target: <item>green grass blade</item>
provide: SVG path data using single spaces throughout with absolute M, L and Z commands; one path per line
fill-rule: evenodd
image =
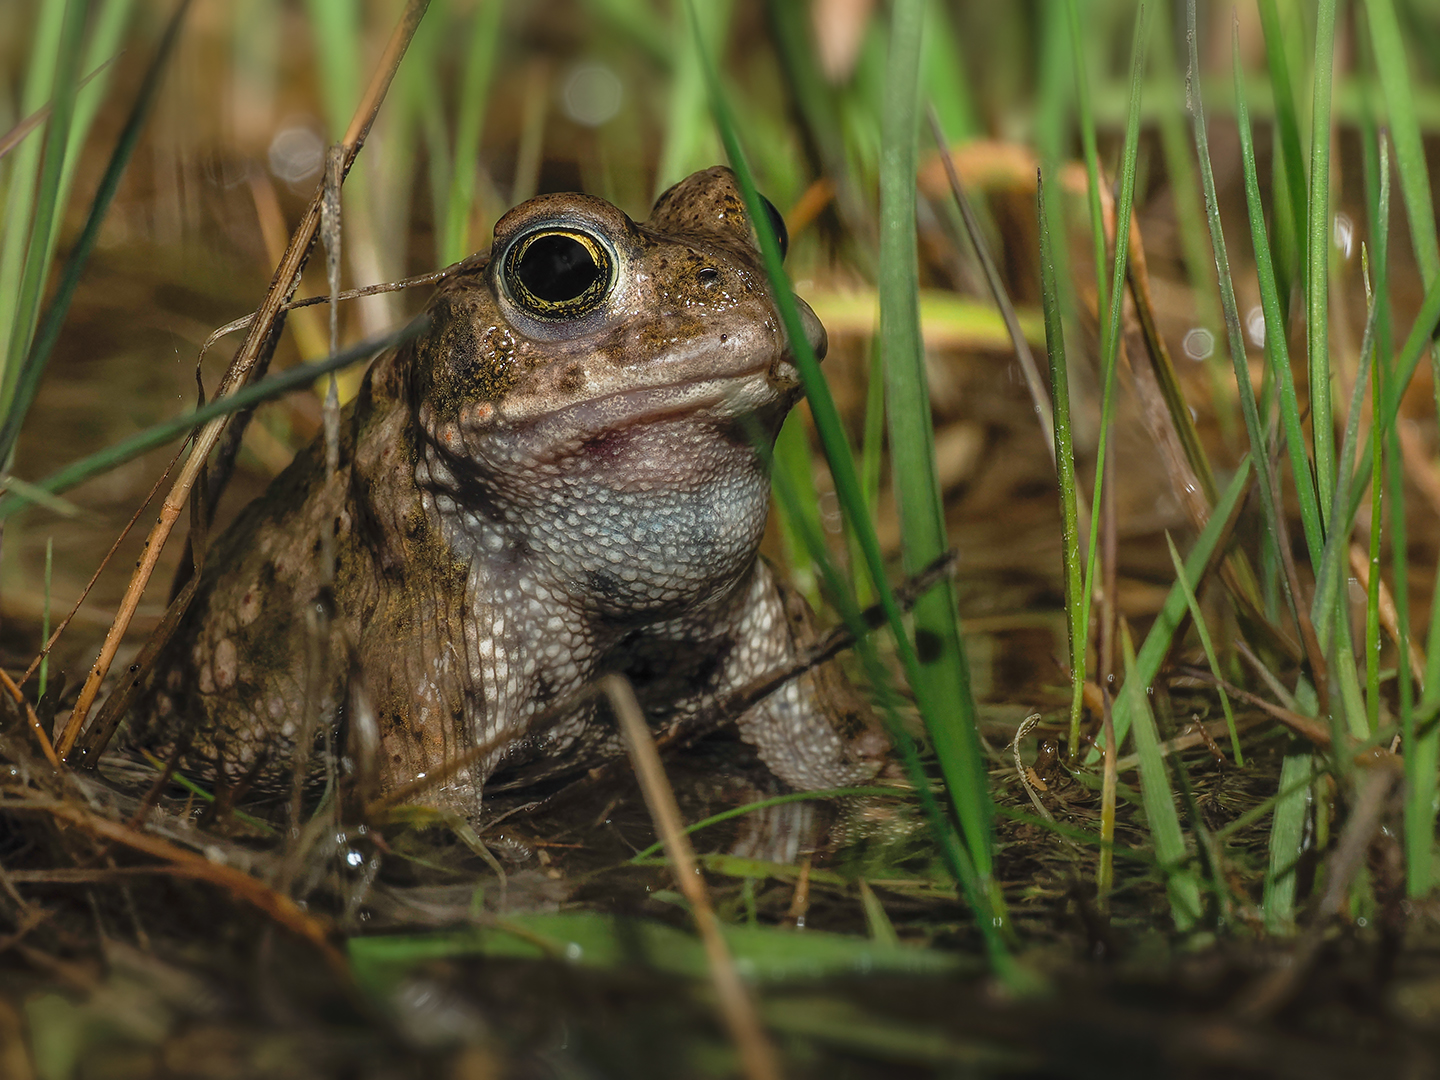
M 1244 760 L 1232 707 L 1228 694 L 1221 683 L 1223 678 L 1211 637 L 1197 598 L 1186 574 L 1183 561 L 1167 530 L 1166 539 L 1176 575 L 1176 580 L 1184 592 L 1186 602 L 1206 656 L 1209 667 L 1216 680 L 1237 767 L 1244 767 Z
M 1132 47 L 1132 63 L 1125 137 L 1120 170 L 1120 194 L 1117 201 L 1115 257 L 1108 299 L 1108 312 L 1101 335 L 1101 363 L 1102 405 L 1087 549 L 1088 563 L 1085 578 L 1085 625 L 1089 625 L 1089 607 L 1094 591 L 1099 547 L 1098 540 L 1108 445 L 1112 419 L 1128 248 L 1129 229 L 1133 210 L 1139 137 L 1141 96 L 1147 22 L 1145 6 L 1141 6 L 1136 17 Z M 1117 739 L 1124 733 L 1117 728 Z
M 814 562 L 803 538 L 803 532 L 807 527 L 823 534 L 818 495 L 814 479 L 812 454 L 801 408 L 796 407 L 785 420 L 775 442 L 773 468 L 786 475 L 791 490 L 797 494 L 794 502 L 780 501 L 778 520 L 786 556 L 797 586 L 813 603 L 817 598 L 818 579 Z M 796 522 L 792 516 L 797 513 L 804 515 L 805 523 Z
M 885 421 L 885 403 L 883 358 L 878 337 L 872 339 L 863 434 L 860 462 L 860 477 L 866 506 L 873 518 L 878 508 L 884 457 Z M 857 589 L 860 581 L 867 581 L 866 590 L 872 587 L 864 575 L 856 574 Z M 863 555 L 857 562 L 864 562 Z
M 1157 728 L 1148 700 L 1149 680 L 1143 680 L 1136 674 L 1136 658 L 1128 629 L 1122 628 L 1121 638 L 1126 676 L 1120 699 L 1129 701 L 1136 749 L 1138 753 L 1143 804 L 1146 821 L 1166 883 L 1174 923 L 1177 930 L 1185 932 L 1194 927 L 1202 912 L 1199 883 L 1191 864 Z
M 1372 421 L 1370 431 L 1370 452 L 1372 467 L 1368 561 L 1369 576 L 1367 589 L 1364 646 L 1366 685 L 1367 727 L 1372 732 L 1378 729 L 1380 718 L 1380 692 L 1379 663 L 1382 644 L 1380 633 L 1379 590 L 1381 578 L 1381 542 L 1383 515 L 1383 428 L 1379 422 L 1376 404 L 1382 400 L 1381 364 L 1376 364 L 1373 369 L 1372 390 Z M 1400 655 L 1399 668 L 1407 667 L 1407 659 L 1403 651 Z
M 1330 238 L 1330 176 L 1331 107 L 1336 0 L 1318 0 L 1317 12 L 1313 90 L 1309 196 L 1306 239 L 1306 302 L 1311 412 L 1315 467 L 1320 509 L 1327 528 L 1336 476 L 1328 328 L 1328 302 Z
M 495 64 L 503 4 L 498 0 L 483 0 L 474 13 L 465 60 L 450 182 L 446 202 L 440 255 L 442 265 L 451 265 L 475 251 L 470 232 L 481 139 L 491 77 Z
M 927 0 L 925 18 L 926 32 L 921 39 L 920 78 L 924 98 L 933 103 L 947 141 L 951 143 L 967 140 L 983 133 L 967 78 L 965 57 L 947 6 L 940 0 Z
M 29 350 L 48 271 L 53 232 L 63 208 L 59 199 L 76 91 L 81 71 L 83 37 L 89 0 L 71 0 L 67 4 L 58 46 L 51 108 L 23 268 L 5 363 L 3 385 L 0 389 L 0 413 L 8 427 L 17 424 L 15 390 L 24 357 Z M 0 449 L 0 465 L 9 461 L 10 444 Z
M 1103 221 L 1100 174 L 1096 133 L 1084 52 L 1084 44 L 1077 0 L 1066 0 L 1076 87 L 1076 104 L 1087 174 L 1087 195 L 1095 269 L 1095 281 L 1097 296 L 1097 313 L 1108 312 L 1109 302 L 1105 274 L 1107 246 Z M 1100 330 L 1100 347 L 1102 356 L 1108 354 L 1106 339 L 1109 327 L 1102 316 Z
M 1278 135 L 1277 144 L 1282 170 L 1289 218 L 1284 231 L 1300 246 L 1298 263 L 1304 260 L 1306 190 L 1305 169 L 1295 95 L 1285 52 L 1284 38 L 1275 0 L 1257 0 L 1264 34 L 1267 64 Z M 1277 270 L 1282 307 L 1288 314 L 1290 289 L 1295 268 L 1282 264 Z
M 403 344 L 428 328 L 428 318 L 422 316 L 401 329 L 357 344 L 321 361 L 299 365 L 246 386 L 231 395 L 217 399 L 188 413 L 152 426 L 107 448 L 71 464 L 34 485 L 53 495 L 68 490 L 89 479 L 107 472 L 149 450 L 163 445 L 216 417 L 240 411 L 298 388 L 312 385 L 319 378 L 366 359 L 383 349 Z M 0 494 L 0 522 L 36 501 L 25 497 L 17 489 Z
M 1288 350 L 1284 299 L 1272 256 L 1260 193 L 1254 144 L 1243 80 L 1237 28 L 1232 38 L 1236 118 L 1242 153 L 1242 165 L 1251 235 L 1266 331 L 1264 347 L 1268 368 L 1275 382 L 1282 425 L 1300 512 L 1303 533 L 1312 565 L 1318 565 L 1324 545 L 1324 534 L 1314 482 Z
M 1396 423 L 1402 398 L 1413 378 L 1423 354 L 1431 348 L 1431 342 L 1440 321 L 1440 276 L 1429 286 L 1405 342 L 1396 356 L 1394 374 L 1385 401 L 1385 422 L 1388 426 Z
M 42 158 L 43 142 L 37 139 L 27 139 L 10 158 L 3 231 L 0 231 L 0 400 L 7 396 L 2 389 L 13 383 L 13 371 L 4 368 L 14 336 L 28 241 L 31 236 L 36 185 Z M 37 14 L 20 108 L 25 115 L 33 114 L 49 102 L 53 86 L 65 6 L 64 0 L 50 0 L 36 6 Z
M 1428 288 L 1440 272 L 1440 247 L 1437 243 L 1436 222 L 1421 129 L 1417 118 L 1410 62 L 1404 47 L 1392 0 L 1364 0 L 1379 80 L 1383 91 L 1389 116 L 1389 133 L 1394 145 L 1402 197 L 1405 204 L 1415 258 L 1421 272 L 1422 283 Z
M 670 27 L 656 17 L 653 5 L 643 0 L 585 0 L 584 6 L 611 24 L 621 35 L 638 46 L 664 70 L 674 62 L 674 43 Z
M 81 70 L 93 73 L 77 89 L 62 175 L 58 201 L 60 207 L 66 206 L 79 162 L 81 149 L 102 104 L 111 78 L 109 65 L 122 45 L 122 38 L 136 0 L 105 0 L 92 19 L 93 28 L 88 39 Z M 58 234 L 52 232 L 51 245 L 46 257 L 52 261 Z
M 1286 934 L 1293 930 L 1297 886 L 1296 873 L 1297 862 L 1304 853 L 1304 834 L 1310 799 L 1310 779 L 1313 772 L 1312 754 L 1297 750 L 1286 754 L 1282 763 L 1269 841 L 1269 860 L 1263 888 L 1262 915 L 1266 928 L 1272 934 Z
M 363 14 L 362 7 L 347 0 L 306 0 L 314 39 L 314 51 L 319 64 L 319 84 L 325 111 L 331 122 L 333 136 L 338 138 L 360 96 L 360 20 Z
M 1190 142 L 1184 127 L 1184 89 L 1189 81 L 1182 82 L 1176 69 L 1176 42 L 1168 4 L 1155 5 L 1157 23 L 1156 74 L 1163 91 L 1168 90 L 1169 100 L 1159 113 L 1159 129 L 1170 197 L 1173 201 L 1184 266 L 1194 296 L 1199 324 L 1212 331 L 1219 329 L 1222 317 L 1215 304 L 1216 269 L 1208 247 L 1204 206 L 1198 192 L 1196 168 L 1190 156 Z M 1214 349 L 1203 359 L 1211 386 L 1215 414 L 1226 444 L 1231 443 L 1235 432 L 1234 404 L 1228 392 L 1229 376 L 1219 349 Z M 1198 84 L 1191 86 L 1191 93 L 1198 93 Z
M 1214 261 L 1217 270 L 1224 320 L 1237 390 L 1249 439 L 1251 459 L 1255 464 L 1265 522 L 1272 535 L 1278 537 L 1283 534 L 1279 519 L 1284 510 L 1269 467 L 1268 446 L 1251 382 L 1246 349 L 1222 226 L 1210 152 L 1204 107 L 1199 85 L 1198 39 L 1195 0 L 1187 2 L 1187 36 L 1189 40 L 1189 98 L 1193 121 L 1193 134 L 1203 185 L 1205 207 Z
M 915 189 L 919 127 L 919 59 L 925 11 L 924 0 L 900 0 L 892 10 L 892 34 L 883 117 L 880 186 L 880 333 L 884 362 L 892 473 L 901 526 L 903 566 L 913 575 L 949 548 L 934 453 L 934 434 L 919 316 Z M 925 715 L 975 865 L 986 879 L 991 875 L 992 811 L 953 584 L 949 578 L 914 605 L 913 618 L 917 644 L 922 643 L 915 692 L 935 710 Z
M 1421 128 L 1417 118 L 1411 70 L 1392 0 L 1365 0 L 1376 68 L 1386 102 L 1402 194 L 1409 220 L 1413 252 L 1427 293 L 1424 309 L 1429 311 L 1436 287 L 1440 285 L 1440 247 L 1437 242 L 1433 200 Z M 1431 721 L 1440 711 L 1440 604 L 1432 604 L 1425 654 L 1424 680 L 1417 720 L 1406 715 L 1403 696 L 1409 682 L 1402 683 L 1402 723 L 1408 723 L 1405 758 L 1408 787 L 1406 802 L 1407 889 L 1413 897 L 1428 893 L 1432 879 L 1436 776 L 1440 761 L 1440 732 Z M 1440 356 L 1430 339 L 1416 343 L 1414 331 L 1404 347 L 1399 376 L 1387 396 L 1387 430 L 1392 430 L 1400 400 L 1419 360 L 1419 351 L 1410 356 L 1412 342 L 1431 354 L 1432 391 L 1440 404 Z M 1402 484 L 1392 486 L 1392 546 L 1395 550 L 1396 588 L 1400 592 L 1405 553 L 1395 517 L 1404 513 Z
M 177 39 L 191 0 L 181 0 L 172 17 L 145 77 L 92 202 L 88 218 L 67 259 L 54 295 L 37 328 L 32 344 L 16 376 L 8 408 L 0 428 L 0 462 L 8 461 L 23 422 L 36 393 L 51 352 L 62 328 L 81 275 L 98 238 L 101 226 L 137 144 L 162 81 L 162 77 Z
M 1403 808 L 1407 893 L 1414 899 L 1428 894 L 1432 879 L 1437 773 L 1440 769 L 1440 730 L 1432 724 L 1422 733 L 1416 727 L 1413 677 L 1407 658 L 1410 652 L 1409 580 L 1404 467 L 1394 423 L 1388 423 L 1379 403 L 1390 401 L 1389 384 L 1392 378 L 1388 257 L 1389 183 L 1390 142 L 1387 132 L 1366 119 L 1366 170 L 1367 206 L 1375 252 L 1375 302 L 1377 310 L 1377 357 L 1374 367 L 1375 388 L 1372 395 L 1372 436 L 1380 432 L 1372 453 L 1371 571 L 1370 594 L 1379 594 L 1380 504 L 1387 510 L 1398 637 L 1397 699 L 1407 791 Z M 1379 648 L 1371 649 L 1367 636 L 1367 660 L 1378 668 Z M 1367 603 L 1367 634 L 1370 628 L 1369 609 L 1376 601 Z
M 1193 583 L 1201 581 L 1223 533 L 1250 481 L 1251 461 L 1247 454 L 1222 494 L 1209 520 L 1196 540 L 1185 563 L 1186 578 Z M 1155 679 L 1186 609 L 1186 598 L 1177 582 L 1171 588 L 1137 655 L 1134 672 L 1144 686 L 1149 686 Z M 1134 708 L 1131 696 L 1123 693 L 1117 697 L 1114 713 L 1114 726 L 1117 743 L 1122 743 L 1130 728 Z M 1100 750 L 1092 750 L 1089 761 L 1098 760 Z
M 1043 177 L 1036 179 L 1042 293 L 1052 393 L 1054 452 L 1058 478 L 1062 524 L 1062 551 L 1065 579 L 1065 604 L 1072 691 L 1070 710 L 1069 744 L 1072 754 L 1079 745 L 1079 728 L 1085 683 L 1088 631 L 1083 619 L 1085 609 L 1082 578 L 1082 557 L 1079 545 L 1078 493 L 1071 426 L 1068 369 L 1065 354 L 1064 333 Z
M 1346 605 L 1341 589 L 1341 579 L 1345 576 L 1354 512 L 1346 498 L 1357 452 L 1359 422 L 1372 362 L 1377 309 L 1372 295 L 1370 299 L 1346 427 L 1341 447 L 1339 475 L 1329 516 L 1330 529 L 1316 574 L 1315 594 L 1311 614 L 1318 640 L 1325 642 L 1329 638 L 1332 618 L 1343 618 Z
M 668 113 L 654 186 L 655 196 L 696 170 L 713 163 L 718 152 L 712 125 L 708 124 L 708 103 L 703 71 L 693 35 L 681 35 L 671 76 Z M 723 53 L 731 18 L 732 4 L 727 0 L 710 0 L 699 9 L 705 39 Z

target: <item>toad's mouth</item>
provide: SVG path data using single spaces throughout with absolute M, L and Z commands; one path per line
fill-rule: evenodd
M 756 435 L 772 426 L 757 420 L 763 415 L 783 416 L 800 393 L 800 380 L 795 366 L 786 357 L 745 370 L 683 378 L 652 385 L 634 385 L 607 393 L 596 394 L 508 425 L 502 415 L 499 423 L 508 429 L 507 440 L 525 444 L 533 459 L 563 457 L 580 444 L 653 425 L 679 421 L 721 424 L 757 419 Z

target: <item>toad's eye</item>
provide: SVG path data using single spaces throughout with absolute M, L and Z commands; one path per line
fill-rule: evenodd
M 504 260 L 504 282 L 513 300 L 530 314 L 546 320 L 564 320 L 578 318 L 592 311 L 603 302 L 614 282 L 613 259 L 607 246 L 587 233 L 569 229 L 541 229 L 525 235 L 512 244 Z

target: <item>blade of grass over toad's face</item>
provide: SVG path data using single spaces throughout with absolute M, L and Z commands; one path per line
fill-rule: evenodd
M 1198 600 L 1185 572 L 1184 563 L 1167 530 L 1166 540 L 1176 574 L 1176 580 L 1182 590 L 1209 666 L 1217 681 L 1222 679 L 1218 658 Z M 1245 767 L 1232 707 L 1228 694 L 1223 686 L 1217 686 L 1237 767 Z
M 1288 352 L 1283 300 L 1273 262 L 1260 193 L 1255 153 L 1241 66 L 1238 24 L 1232 24 L 1232 47 L 1236 118 L 1242 153 L 1242 169 L 1265 329 L 1264 348 L 1268 365 L 1278 389 L 1278 402 L 1291 468 L 1292 481 L 1296 489 L 1304 538 L 1312 565 L 1318 567 L 1324 543 L 1324 533 L 1300 413 L 1300 409 Z
M 464 258 L 475 250 L 476 242 L 470 235 L 481 138 L 490 83 L 496 56 L 503 5 L 500 0 L 482 0 L 473 13 L 465 59 L 461 93 L 457 118 L 451 176 L 445 208 L 441 254 L 441 265 L 449 265 Z
M 87 220 L 67 258 L 59 282 L 21 365 L 15 375 L 12 389 L 0 428 L 0 462 L 8 461 L 23 422 L 38 389 L 44 370 L 69 310 L 80 277 L 98 239 L 100 227 L 136 146 L 178 37 L 190 0 L 180 0 L 153 59 L 92 201 Z
M 1142 680 L 1137 673 L 1134 649 L 1128 630 L 1122 623 L 1121 638 L 1125 670 L 1125 682 L 1118 700 L 1129 702 L 1136 748 L 1139 756 L 1141 784 L 1146 820 L 1166 882 L 1174 925 L 1183 933 L 1194 927 L 1202 912 L 1198 878 L 1188 862 L 1189 857 L 1154 717 L 1151 711 L 1147 691 L 1150 680 Z
M 825 448 L 841 507 L 855 532 L 896 641 L 897 649 L 934 741 L 939 739 L 930 719 L 935 714 L 918 671 L 919 663 L 885 573 L 883 561 L 838 412 L 807 338 L 783 270 L 779 246 L 759 198 L 709 52 L 702 39 L 699 45 L 714 116 L 758 236 L 762 258 L 791 346 L 794 361 L 804 383 L 817 431 Z M 990 874 L 990 848 L 983 847 L 984 865 L 953 838 L 953 832 L 935 803 L 909 737 L 902 725 L 891 721 L 891 731 L 945 859 L 977 915 L 977 923 L 996 971 L 1014 987 L 1024 981 L 1024 973 L 1014 965 L 999 934 L 1006 916 Z M 832 567 L 822 538 L 806 531 L 813 555 L 846 623 L 856 635 L 857 651 L 889 717 L 894 701 L 886 691 L 888 677 L 867 637 L 849 589 Z M 980 790 L 965 801 L 952 787 L 950 793 L 965 829 L 965 814 L 976 799 L 990 800 L 982 770 Z M 950 749 L 936 745 L 947 776 L 960 773 Z M 776 474 L 776 493 L 788 497 L 783 475 Z M 700 34 L 692 2 L 689 13 L 692 32 Z M 969 821 L 969 827 L 988 826 L 989 814 L 980 822 Z
M 1112 419 L 1128 248 L 1129 229 L 1133 208 L 1140 119 L 1141 87 L 1144 67 L 1147 21 L 1146 8 L 1141 4 L 1136 17 L 1132 47 L 1132 62 L 1126 130 L 1120 173 L 1120 193 L 1116 209 L 1116 234 L 1115 255 L 1106 311 L 1101 333 L 1101 369 L 1102 402 L 1087 550 L 1088 562 L 1085 580 L 1085 625 L 1089 625 L 1089 606 L 1094 593 L 1098 551 L 1098 531 L 1102 515 L 1102 504 L 1108 445 Z M 1117 737 L 1123 737 L 1123 731 L 1117 727 Z
M 1334 421 L 1331 400 L 1328 319 L 1329 315 L 1330 193 L 1331 92 L 1332 83 L 1336 0 L 1318 0 L 1313 88 L 1309 199 L 1306 238 L 1306 300 L 1309 385 L 1316 479 L 1322 520 L 1327 526 L 1335 481 Z
M 902 562 L 908 574 L 917 572 L 949 547 L 935 459 L 933 425 L 918 305 L 916 214 L 916 179 L 919 116 L 918 55 L 923 32 L 924 0 L 901 0 L 893 8 L 883 117 L 880 186 L 880 334 L 884 363 L 892 477 L 901 526 Z M 914 692 L 929 706 L 924 715 L 975 863 L 982 876 L 989 878 L 992 813 L 953 581 L 948 579 L 914 605 L 913 620 L 921 655 Z
M 6 428 L 19 425 L 15 407 L 15 392 L 24 356 L 29 351 L 48 270 L 53 231 L 64 208 L 58 203 L 77 83 L 80 76 L 84 27 L 88 10 L 88 0 L 67 2 L 56 54 L 55 77 L 50 118 L 46 126 L 43 162 L 40 168 L 24 260 L 0 389 L 0 416 L 4 416 Z M 0 464 L 8 462 L 11 446 L 0 442 Z
M 144 452 L 164 444 L 215 418 L 238 412 L 313 382 L 320 377 L 367 359 L 383 349 L 399 345 L 423 332 L 428 327 L 428 317 L 422 316 L 404 327 L 377 338 L 367 340 L 321 361 L 299 365 L 245 386 L 234 393 L 211 401 L 189 413 L 155 425 L 105 449 L 71 464 L 34 485 L 52 494 L 68 490 L 89 479 L 109 471 Z M 0 522 L 21 510 L 33 502 L 16 489 L 0 495 Z
M 1053 401 L 1054 452 L 1058 477 L 1062 524 L 1062 553 L 1065 577 L 1065 603 L 1072 693 L 1070 709 L 1069 745 L 1073 754 L 1078 747 L 1084 684 L 1086 679 L 1087 629 L 1083 620 L 1084 602 L 1079 541 L 1078 492 L 1070 418 L 1069 383 L 1064 338 L 1043 175 L 1037 178 L 1037 196 L 1042 294 Z

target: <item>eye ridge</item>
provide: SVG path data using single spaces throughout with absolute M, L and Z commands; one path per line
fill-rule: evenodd
M 588 233 L 572 228 L 549 227 L 536 229 L 515 241 L 507 253 L 504 266 L 504 280 L 512 299 L 529 313 L 539 318 L 558 321 L 578 318 L 594 310 L 605 300 L 615 280 L 613 259 L 607 246 Z

